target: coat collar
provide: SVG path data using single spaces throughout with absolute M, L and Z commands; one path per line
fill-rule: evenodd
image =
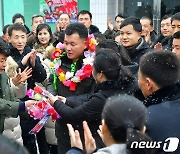
M 152 105 L 161 103 L 165 101 L 170 101 L 175 100 L 179 98 L 180 98 L 180 83 L 178 83 L 168 86 L 165 87 L 158 90 L 146 98 L 144 101 L 145 106 L 147 107 Z

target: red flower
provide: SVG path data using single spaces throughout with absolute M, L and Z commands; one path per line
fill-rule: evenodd
M 47 105 L 45 101 L 40 101 L 42 102 L 38 102 L 37 105 L 42 111 L 46 106 Z
M 57 48 L 56 48 L 52 55 L 51 54 L 52 59 L 58 58 L 61 54 L 62 52 L 62 50 L 61 50 Z
M 34 88 L 34 92 L 37 93 L 42 94 L 43 90 L 39 87 L 37 86 L 35 87 Z
M 89 64 L 88 64 L 84 66 L 83 72 L 84 72 L 86 77 L 91 77 L 89 76 L 93 73 L 92 72 L 93 67 Z
M 56 73 L 59 77 L 59 75 L 61 72 L 66 73 L 60 68 L 59 67 L 56 71 Z
M 71 91 L 75 91 L 77 86 L 77 84 L 75 82 L 71 81 L 70 88 Z

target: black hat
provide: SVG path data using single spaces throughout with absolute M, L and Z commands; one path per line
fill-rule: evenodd
M 10 52 L 8 48 L 7 44 L 0 40 L 0 54 L 5 54 L 3 55 L 9 56 Z

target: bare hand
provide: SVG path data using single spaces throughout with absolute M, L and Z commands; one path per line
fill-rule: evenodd
M 32 52 L 29 53 L 23 57 L 22 62 L 21 60 L 22 65 L 25 65 L 28 61 L 30 57 L 31 53 Z
M 85 145 L 86 151 L 87 153 L 91 153 L 96 150 L 96 144 L 91 132 L 86 121 L 83 121 L 84 136 L 85 140 Z
M 66 99 L 66 97 L 61 96 L 57 96 L 57 98 L 63 102 L 65 105 Z
M 158 51 L 162 50 L 162 44 L 158 42 L 154 47 L 154 49 Z
M 31 67 L 35 67 L 36 57 L 37 52 L 34 50 L 31 51 L 30 60 L 30 64 L 33 66 Z
M 56 31 L 59 32 L 60 32 L 60 24 L 58 20 L 56 23 Z
M 102 140 L 103 140 L 102 129 L 102 125 L 99 125 L 99 130 L 97 130 L 98 133 Z
M 77 130 L 74 131 L 74 130 L 71 124 L 67 124 L 67 125 L 69 132 L 70 139 L 71 143 L 71 147 L 76 147 L 82 150 L 83 150 L 82 142 L 80 136 L 79 131 Z
M 59 99 L 57 98 L 59 97 L 51 95 L 48 99 L 48 102 L 52 105 L 50 106 L 54 106 L 55 101 Z
M 25 101 L 25 106 L 26 108 L 31 107 L 37 103 L 37 101 L 33 100 L 27 100 L 29 101 Z
M 24 82 L 33 75 L 31 74 L 32 72 L 32 68 L 26 67 L 24 71 L 21 73 L 21 69 L 19 67 L 19 73 L 17 73 L 21 75 L 21 79 L 20 82 Z
M 114 30 L 113 29 L 113 26 L 112 21 L 109 17 L 107 20 L 107 24 L 110 31 Z

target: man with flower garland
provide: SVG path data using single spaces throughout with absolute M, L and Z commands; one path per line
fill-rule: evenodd
M 93 86 L 95 82 L 91 76 L 92 67 L 91 63 L 93 52 L 87 51 L 85 51 L 88 46 L 88 49 L 93 48 L 94 44 L 92 40 L 91 43 L 86 43 L 89 42 L 88 37 L 88 31 L 86 27 L 82 24 L 80 23 L 74 23 L 67 26 L 65 31 L 64 48 L 64 53 L 63 50 L 60 57 L 61 59 L 62 60 L 54 64 L 54 68 L 56 68 L 52 71 L 53 75 L 50 78 L 50 83 L 47 88 L 48 91 L 55 95 L 58 95 L 66 97 L 69 96 L 74 96 L 83 94 L 90 93 L 94 86 Z M 55 125 L 56 136 L 58 140 L 58 153 L 63 154 L 67 152 L 70 147 L 70 143 L 67 126 L 66 125 L 67 123 L 65 118 L 60 119 L 56 120 L 56 127 Z M 73 125 L 77 128 L 81 126 L 75 124 Z

